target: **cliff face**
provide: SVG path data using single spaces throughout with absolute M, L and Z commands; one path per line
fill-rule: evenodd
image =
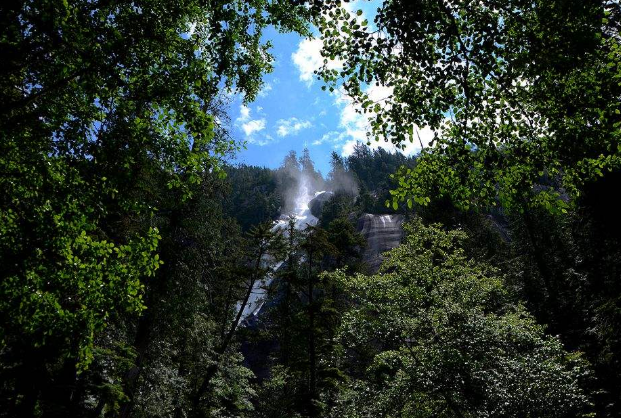
M 329 201 L 333 197 L 333 192 L 328 191 L 326 192 L 318 192 L 314 198 L 309 202 L 309 206 L 311 214 L 316 217 L 320 219 L 322 211 L 324 204 Z
M 357 230 L 368 240 L 363 256 L 363 260 L 369 268 L 369 273 L 376 273 L 382 261 L 382 253 L 399 245 L 404 237 L 402 226 L 404 219 L 404 215 L 383 215 L 363 214 L 357 220 Z M 259 327 L 261 319 L 265 317 L 267 310 L 271 309 L 278 304 L 282 297 L 278 294 L 268 296 L 266 292 L 272 281 L 271 275 L 266 280 L 256 284 L 255 288 L 243 315 L 243 326 L 252 329 Z M 277 348 L 275 340 L 261 340 L 252 342 L 244 341 L 242 345 L 242 351 L 245 357 L 246 364 L 260 380 L 269 377 L 269 356 Z M 317 213 L 321 213 L 321 205 L 330 198 L 328 193 L 324 193 L 313 200 L 313 204 L 308 206 L 314 206 Z M 307 218 L 301 215 L 297 215 L 298 220 L 311 221 L 313 225 L 317 220 L 312 215 Z M 286 221 L 283 217 L 278 223 L 276 227 L 286 225 Z M 298 226 L 306 226 L 305 222 L 299 222 Z M 303 215 L 307 210 L 299 212 Z
M 358 220 L 357 230 L 364 236 L 367 241 L 367 246 L 363 255 L 363 259 L 369 267 L 370 273 L 374 273 L 378 270 L 382 260 L 382 253 L 399 245 L 403 239 L 404 233 L 402 226 L 404 220 L 404 216 L 399 214 L 383 215 L 363 214 Z
M 402 241 L 404 234 L 402 227 L 404 215 L 384 215 L 364 214 L 358 218 L 357 229 L 368 242 L 362 258 L 369 268 L 369 273 L 376 273 L 382 261 L 382 253 L 398 246 Z M 269 275 L 262 280 L 256 282 L 242 315 L 242 321 L 246 327 L 251 325 L 261 313 L 262 309 L 278 302 L 273 300 L 266 300 L 267 291 L 273 280 L 273 275 Z M 320 213 L 321 207 L 331 196 L 330 192 L 323 192 L 315 197 L 309 204 L 300 206 L 294 214 L 298 221 L 297 225 L 298 229 L 302 229 L 309 225 L 315 225 L 318 219 L 311 214 L 313 204 Z M 275 224 L 274 229 L 286 228 L 288 220 L 284 216 Z M 274 267 L 277 271 L 281 263 Z

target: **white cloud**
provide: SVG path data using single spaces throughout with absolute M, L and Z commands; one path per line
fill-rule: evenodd
M 346 132 L 330 131 L 325 134 L 319 139 L 312 142 L 312 145 L 316 146 L 328 142 L 338 145 L 347 139 L 347 135 Z
M 250 108 L 244 105 L 241 105 L 240 108 L 240 116 L 237 120 L 238 122 L 242 122 L 246 121 L 250 119 Z
M 260 119 L 258 120 L 251 120 L 241 126 L 243 130 L 247 137 L 251 137 L 255 132 L 259 132 L 264 129 L 265 129 L 266 125 L 266 123 L 265 119 Z
M 267 134 L 263 134 L 263 139 L 253 139 L 248 142 L 261 146 L 264 146 L 274 142 L 274 138 L 271 135 Z
M 294 64 L 300 72 L 299 79 L 304 82 L 309 88 L 316 78 L 314 72 L 322 67 L 324 62 L 324 58 L 321 53 L 323 46 L 323 41 L 319 38 L 319 34 L 315 33 L 316 38 L 308 38 L 303 40 L 299 43 L 298 48 L 291 56 Z M 364 20 L 371 21 L 364 12 L 360 15 L 356 12 L 362 7 L 369 7 L 366 1 L 354 0 L 347 3 L 340 3 L 345 9 L 358 23 Z M 345 62 L 338 60 L 329 60 L 327 64 L 328 69 L 342 69 Z M 326 15 L 325 18 L 331 20 L 333 19 Z
M 272 85 L 268 82 L 264 83 L 261 89 L 258 93 L 258 97 L 260 98 L 264 98 L 268 96 L 269 92 L 273 89 Z
M 377 149 L 382 148 L 390 152 L 400 152 L 409 156 L 417 154 L 421 149 L 418 139 L 415 132 L 415 138 L 413 142 L 404 142 L 405 148 L 403 149 L 399 148 L 391 142 L 381 141 L 376 141 L 372 140 L 370 147 L 372 149 Z M 434 132 L 429 128 L 420 129 L 414 128 L 418 130 L 418 135 L 420 135 L 421 141 L 426 148 L 434 136 Z M 344 143 L 341 148 L 341 154 L 346 157 L 352 154 L 355 144 L 361 141 L 358 139 L 350 139 Z M 366 143 L 366 139 L 361 142 Z
M 314 82 L 314 71 L 320 68 L 323 63 L 323 58 L 321 54 L 321 50 L 323 46 L 323 42 L 319 39 L 303 39 L 300 43 L 296 52 L 291 55 L 293 62 L 300 72 L 299 79 L 304 82 L 309 86 Z
M 350 140 L 346 142 L 346 143 L 342 145 L 341 150 L 341 154 L 345 157 L 347 157 L 353 154 L 355 145 L 360 141 L 356 140 Z
M 252 119 L 251 114 L 251 110 L 248 106 L 242 105 L 240 107 L 240 116 L 236 119 L 235 123 L 244 133 L 248 142 L 252 143 L 256 143 L 260 145 L 264 145 L 268 142 L 257 140 L 254 136 L 254 134 L 260 132 L 266 128 L 266 121 L 264 118 L 256 119 Z
M 327 138 L 323 138 L 314 143 L 319 144 L 328 140 L 334 143 L 336 148 L 340 148 L 343 156 L 352 155 L 354 147 L 357 142 L 367 143 L 368 139 L 367 133 L 370 129 L 369 119 L 374 117 L 374 112 L 360 113 L 361 107 L 341 89 L 334 92 L 335 100 L 335 105 L 341 109 L 339 126 L 343 130 L 337 135 L 333 133 Z M 420 141 L 426 147 L 434 136 L 434 132 L 428 127 L 422 129 L 415 126 L 414 142 L 404 142 L 405 149 L 399 148 L 391 142 L 371 140 L 370 148 L 374 149 L 383 148 L 391 152 L 401 152 L 407 155 L 413 155 L 421 151 Z M 373 84 L 365 90 L 370 100 L 386 109 L 386 103 L 393 93 L 393 89 L 382 85 L 377 86 Z
M 306 83 L 307 87 L 311 86 L 315 79 L 315 75 L 314 72 L 323 66 L 324 57 L 320 54 L 323 47 L 323 40 L 314 38 L 308 39 L 309 38 L 303 40 L 299 43 L 298 48 L 291 56 L 294 64 L 300 72 L 299 79 Z M 328 61 L 328 69 L 339 69 L 343 67 L 343 61 L 340 60 Z
M 371 130 L 369 120 L 374 117 L 374 112 L 361 113 L 362 107 L 358 104 L 341 89 L 333 91 L 334 105 L 340 110 L 339 125 L 340 130 L 331 131 L 314 141 L 311 145 L 320 145 L 329 142 L 345 156 L 351 155 L 357 142 L 367 143 L 368 139 L 367 133 Z M 293 62 L 299 70 L 299 78 L 309 86 L 313 83 L 315 76 L 314 72 L 323 66 L 324 58 L 321 54 L 323 43 L 320 39 L 305 39 L 299 43 L 298 48 L 292 56 Z M 415 133 L 413 142 L 406 142 L 403 150 L 390 142 L 371 140 L 371 149 L 383 148 L 391 152 L 402 152 L 407 155 L 413 155 L 421 150 L 420 142 L 426 147 L 434 136 L 434 132 L 428 128 L 421 128 L 414 126 Z M 354 0 L 348 3 L 342 3 L 343 7 L 358 21 L 367 20 L 369 24 L 366 30 L 372 30 L 374 13 L 369 8 L 376 5 L 370 5 L 365 1 Z M 379 104 L 384 111 L 393 93 L 393 88 L 372 83 L 364 89 L 370 101 Z M 336 60 L 328 62 L 328 69 L 339 69 L 343 67 L 343 61 Z M 402 53 L 398 47 L 392 52 L 396 54 Z M 318 116 L 326 116 L 326 111 L 322 110 Z M 362 13 L 358 16 L 357 9 L 363 9 Z M 344 41 L 349 41 L 343 33 Z M 376 42 L 376 38 L 372 38 L 372 42 Z M 377 33 L 378 38 L 383 35 Z M 319 105 L 317 99 L 314 104 Z
M 278 136 L 283 137 L 293 134 L 297 134 L 299 132 L 304 129 L 310 128 L 312 125 L 311 121 L 301 120 L 294 117 L 286 120 L 282 119 L 277 122 L 277 132 Z

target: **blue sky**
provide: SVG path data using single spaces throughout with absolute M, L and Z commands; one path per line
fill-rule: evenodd
M 355 107 L 348 97 L 339 92 L 331 93 L 321 90 L 322 83 L 313 77 L 313 71 L 324 61 L 320 54 L 321 44 L 320 39 L 305 39 L 295 34 L 281 34 L 270 28 L 265 34 L 265 38 L 271 40 L 274 46 L 272 52 L 275 57 L 275 70 L 264 77 L 265 85 L 255 102 L 244 106 L 239 97 L 234 97 L 230 108 L 231 132 L 235 140 L 246 141 L 246 149 L 240 152 L 232 162 L 264 166 L 274 168 L 279 166 L 288 152 L 293 149 L 299 154 L 307 146 L 318 169 L 325 175 L 329 170 L 330 155 L 333 150 L 344 156 L 349 155 L 357 139 L 366 142 L 367 119 L 355 112 Z M 379 1 L 355 1 L 346 5 L 351 11 L 362 9 L 364 14 L 360 17 L 372 23 Z M 385 97 L 391 93 L 381 86 L 368 93 L 378 99 Z M 411 153 L 418 151 L 411 146 L 406 152 Z M 393 146 L 380 145 L 393 150 Z

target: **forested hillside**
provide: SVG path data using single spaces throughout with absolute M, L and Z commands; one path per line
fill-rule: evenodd
M 425 0 L 296 1 L 292 0 L 210 1 L 31 0 L 0 3 L 0 417 L 342 418 L 621 417 L 621 221 L 615 200 L 621 187 L 621 6 L 617 0 L 465 1 Z M 319 110 L 306 118 L 284 116 L 293 94 L 291 80 L 265 80 L 286 58 L 298 62 L 303 55 L 274 52 L 276 36 L 301 38 L 300 44 L 318 46 L 308 57 L 316 67 L 292 78 L 310 92 L 312 84 L 343 110 L 337 131 L 314 137 L 306 130 L 331 116 L 318 99 L 299 108 Z M 267 111 L 262 106 L 248 107 L 272 90 L 283 96 L 273 137 L 267 133 Z M 266 164 L 244 161 L 254 151 Z

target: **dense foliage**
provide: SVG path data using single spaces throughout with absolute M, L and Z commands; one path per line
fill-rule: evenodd
M 227 181 L 230 185 L 230 190 L 227 196 L 225 208 L 238 222 L 245 231 L 254 225 L 277 218 L 280 213 L 284 198 L 278 177 L 274 171 L 267 168 L 241 165 L 232 167 L 226 167 Z
M 461 246 L 466 237 L 462 231 L 445 231 L 435 224 L 427 227 L 418 219 L 406 228 L 407 237 L 401 246 L 391 251 L 379 274 L 374 276 L 333 274 L 355 296 L 356 306 L 344 317 L 340 335 L 345 351 L 344 360 L 356 362 L 361 360 L 355 353 L 367 351 L 366 356 L 370 358 L 362 376 L 353 379 L 340 396 L 333 416 L 360 417 L 481 417 L 520 416 L 557 417 L 578 416 L 589 403 L 579 383 L 588 375 L 588 367 L 578 353 L 566 353 L 558 339 L 545 336 L 543 328 L 518 304 L 513 303 L 496 270 L 488 265 L 467 258 Z
M 556 186 L 562 184 L 565 192 L 574 198 L 582 192 L 585 183 L 620 169 L 620 109 L 621 87 L 620 44 L 621 13 L 618 1 L 484 1 L 474 4 L 469 1 L 384 1 L 372 25 L 347 12 L 338 1 L 325 1 L 321 29 L 326 59 L 344 61 L 343 69 L 334 69 L 327 64 L 321 74 L 333 89 L 340 85 L 369 114 L 375 135 L 400 144 L 407 140 L 417 141 L 418 128 L 431 127 L 436 133 L 435 139 L 423 152 L 416 170 L 400 172 L 402 180 L 395 199 L 424 203 L 436 195 L 450 196 L 460 207 L 487 207 L 498 204 L 514 209 L 526 206 L 541 206 L 558 213 L 566 208 L 566 200 Z M 370 100 L 368 85 L 381 85 L 390 91 L 388 98 L 380 103 Z
M 306 9 L 288 1 L 217 2 L 173 1 L 139 2 L 77 0 L 58 2 L 36 1 L 3 2 L 0 6 L 0 46 L 4 62 L 0 93 L 0 265 L 0 303 L 3 389 L 2 414 L 25 416 L 50 412 L 44 402 L 65 399 L 81 402 L 73 386 L 77 373 L 86 369 L 93 360 L 95 340 L 109 322 L 144 309 L 144 279 L 153 277 L 162 260 L 156 250 L 162 236 L 153 217 L 163 204 L 165 188 L 177 190 L 176 201 L 191 199 L 207 171 L 219 171 L 219 160 L 238 146 L 222 133 L 217 123 L 221 84 L 253 98 L 261 86 L 261 76 L 272 68 L 268 45 L 261 40 L 262 30 L 269 25 L 305 33 Z
M 252 0 L 248 1 L 202 1 L 32 0 L 0 3 L 2 74 L 0 86 L 0 417 L 536 417 L 619 416 L 621 409 L 621 222 L 612 198 L 620 186 L 621 10 L 618 1 L 383 1 L 372 24 L 337 1 Z M 326 67 L 318 73 L 330 88 L 349 95 L 371 119 L 371 134 L 402 145 L 404 140 L 417 140 L 424 150 L 415 158 L 358 143 L 347 158 L 333 153 L 326 178 L 316 169 L 307 148 L 300 156 L 292 150 L 277 169 L 225 163 L 240 146 L 226 131 L 228 94 L 238 92 L 246 103 L 254 99 L 274 62 L 262 33 L 268 27 L 310 35 L 309 22 L 317 23 L 323 42 Z M 360 219 L 387 219 L 408 220 L 404 242 L 387 255 L 379 273 L 367 266 L 366 251 L 374 246 L 361 235 Z M 311 205 L 318 224 L 304 225 L 294 215 L 319 190 L 327 191 Z M 432 144 L 424 144 L 417 133 L 427 125 L 437 132 Z M 391 93 L 379 103 L 369 100 L 372 87 Z M 256 292 L 267 294 L 257 312 Z
M 351 172 L 353 172 L 360 185 L 360 201 L 363 211 L 373 213 L 381 213 L 397 211 L 394 207 L 386 208 L 384 202 L 392 196 L 390 191 L 399 185 L 392 177 L 399 168 L 403 167 L 410 168 L 414 167 L 416 160 L 411 157 L 407 157 L 399 153 L 391 153 L 381 148 L 374 150 L 360 143 L 357 143 L 352 154 L 347 159 L 347 166 Z
M 570 348 L 584 350 L 596 369 L 598 414 L 615 417 L 620 412 L 619 345 L 619 289 L 620 224 L 608 200 L 619 186 L 620 114 L 620 46 L 621 10 L 617 1 L 513 1 L 498 2 L 384 1 L 371 23 L 341 7 L 340 2 L 324 2 L 321 29 L 326 67 L 319 73 L 331 89 L 343 88 L 370 118 L 373 136 L 402 144 L 407 140 L 418 142 L 419 129 L 429 127 L 435 131 L 435 139 L 425 146 L 415 166 L 401 168 L 397 174 L 398 183 L 391 200 L 395 208 L 401 202 L 416 207 L 429 218 L 446 218 L 454 225 L 466 225 L 484 240 L 491 225 L 502 237 L 495 249 L 481 244 L 475 251 L 494 260 L 534 314 Z M 387 99 L 376 104 L 370 98 L 372 87 L 388 90 Z M 491 211 L 486 221 L 468 209 Z M 336 70 L 330 60 L 343 64 Z

